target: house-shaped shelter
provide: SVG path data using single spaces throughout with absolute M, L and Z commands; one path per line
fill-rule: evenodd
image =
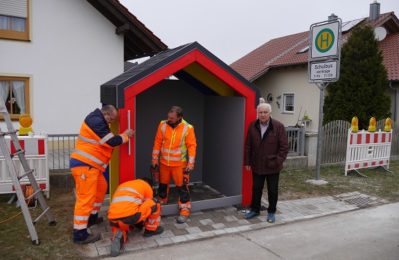
M 256 118 L 256 106 L 259 94 L 256 87 L 203 47 L 199 43 L 195 42 L 161 52 L 142 63 L 134 66 L 120 75 L 101 86 L 101 103 L 115 105 L 119 111 L 119 121 L 113 127 L 115 131 L 122 131 L 129 127 L 135 130 L 136 134 L 129 144 L 123 145 L 114 153 L 110 168 L 110 178 L 111 194 L 119 183 L 138 178 L 148 176 L 153 142 L 157 127 L 160 121 L 165 119 L 170 106 L 177 105 L 183 107 L 185 120 L 194 126 L 197 139 L 197 155 L 195 169 L 191 176 L 191 183 L 203 183 L 219 192 L 222 196 L 212 199 L 192 202 L 193 210 L 239 204 L 249 205 L 251 197 L 251 174 L 244 170 L 243 163 L 245 137 L 247 128 L 250 122 Z

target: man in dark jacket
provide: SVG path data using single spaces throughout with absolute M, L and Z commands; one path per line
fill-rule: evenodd
M 245 160 L 244 162 L 246 170 L 252 171 L 253 182 L 252 193 L 251 211 L 247 212 L 244 218 L 250 219 L 259 215 L 260 213 L 262 192 L 266 178 L 268 194 L 268 203 L 269 201 L 267 220 L 270 224 L 275 222 L 275 215 L 278 198 L 278 188 L 279 174 L 283 167 L 283 163 L 287 156 L 288 150 L 288 141 L 284 126 L 282 123 L 270 117 L 271 109 L 270 104 L 266 103 L 261 98 L 261 102 L 257 108 L 258 119 L 251 123 L 248 129 L 247 138 L 245 148 Z

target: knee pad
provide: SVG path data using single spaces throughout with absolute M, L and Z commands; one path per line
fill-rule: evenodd
M 177 187 L 179 195 L 179 199 L 181 203 L 185 203 L 189 201 L 190 201 L 190 196 L 187 186 L 183 185 L 184 186 L 179 186 Z
M 161 184 L 163 183 L 159 184 L 158 194 L 160 198 L 167 198 L 167 197 L 168 193 L 167 195 L 168 185 L 166 184 Z

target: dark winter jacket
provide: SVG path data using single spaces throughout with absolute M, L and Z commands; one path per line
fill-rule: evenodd
M 288 141 L 284 126 L 282 123 L 274 119 L 270 118 L 269 125 L 262 139 L 261 137 L 260 122 L 257 120 L 251 123 L 248 129 L 247 137 L 245 147 L 245 156 L 244 165 L 250 165 L 253 172 L 261 175 L 279 173 L 283 167 L 283 163 L 287 157 L 288 149 Z

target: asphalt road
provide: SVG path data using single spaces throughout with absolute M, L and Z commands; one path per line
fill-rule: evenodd
M 143 259 L 148 260 L 157 259 L 161 260 L 174 259 L 204 259 L 208 260 L 215 259 L 243 260 L 252 259 L 336 259 L 386 260 L 399 260 L 399 203 L 395 203 L 364 209 L 308 220 L 304 220 L 283 225 L 272 226 L 264 229 L 229 235 L 204 240 L 140 251 L 135 253 L 125 253 L 114 259 Z

